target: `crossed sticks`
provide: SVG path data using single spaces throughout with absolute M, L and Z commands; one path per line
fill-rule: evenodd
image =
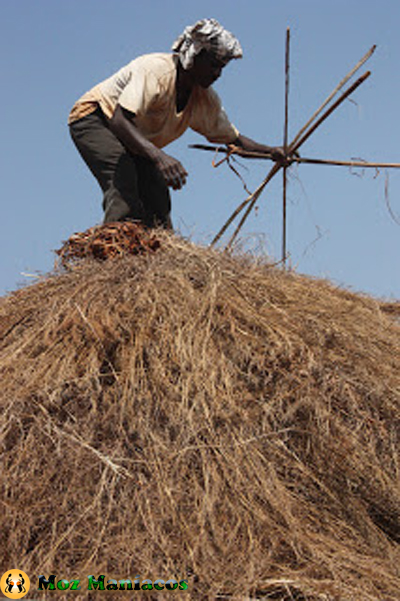
M 296 156 L 296 152 L 324 121 L 371 75 L 371 71 L 366 72 L 343 92 L 335 102 L 326 108 L 338 93 L 372 55 L 376 48 L 375 44 L 339 83 L 336 87 L 300 130 L 290 144 L 288 144 L 288 115 L 290 52 L 290 28 L 286 29 L 285 92 L 285 106 L 284 139 L 283 146 L 286 160 L 282 162 L 276 162 L 272 167 L 265 178 L 255 191 L 246 198 L 235 210 L 211 242 L 211 246 L 215 245 L 220 239 L 237 216 L 246 209 L 240 221 L 226 246 L 229 250 L 260 196 L 267 185 L 279 171 L 283 170 L 283 222 L 282 245 L 282 262 L 286 263 L 286 212 L 287 170 L 292 163 L 300 163 L 371 168 L 400 168 L 400 163 L 373 163 L 361 161 L 342 161 L 304 158 Z M 233 146 L 224 149 L 214 146 L 196 144 L 189 147 L 205 150 L 210 150 L 215 152 L 222 151 L 226 153 L 226 157 L 215 166 L 220 164 L 234 154 L 247 158 L 271 159 L 270 155 L 254 152 L 248 152 Z

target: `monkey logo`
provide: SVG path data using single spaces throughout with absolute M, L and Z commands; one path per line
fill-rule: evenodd
M 18 599 L 22 598 L 26 595 L 29 590 L 30 586 L 30 582 L 29 578 L 26 573 L 21 570 L 17 569 L 11 569 L 4 573 L 0 581 L 0 589 L 5 596 L 11 599 Z

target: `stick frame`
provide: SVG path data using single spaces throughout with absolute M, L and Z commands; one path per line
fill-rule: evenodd
M 284 134 L 284 145 L 285 155 L 288 157 L 297 151 L 300 147 L 343 101 L 351 94 L 372 74 L 368 71 L 347 89 L 332 106 L 325 111 L 317 121 L 311 126 L 317 117 L 334 97 L 360 68 L 372 55 L 376 48 L 375 44 L 339 83 L 323 103 L 300 130 L 289 146 L 287 145 L 288 119 L 289 77 L 290 61 L 290 28 L 288 27 L 286 33 L 285 74 L 285 111 Z M 275 163 L 266 177 L 254 193 L 247 197 L 234 211 L 209 245 L 214 246 L 220 239 L 237 215 L 247 206 L 247 209 L 233 235 L 225 248 L 230 248 L 264 188 L 280 169 L 283 168 L 283 206 L 282 263 L 286 263 L 287 193 L 287 169 L 292 162 L 313 163 L 312 159 L 299 159 L 291 157 L 289 162 L 282 164 Z M 237 154 L 245 158 L 270 158 L 272 157 L 256 153 L 236 152 L 230 149 L 228 154 Z M 358 165 L 354 162 L 340 162 L 336 161 L 331 164 L 367 167 L 367 164 Z M 198 144 L 190 147 L 218 151 L 218 147 L 210 147 Z M 314 164 L 329 164 L 329 162 L 320 162 L 316 159 Z M 398 164 L 385 164 L 394 167 Z M 377 164 L 369 164 L 376 167 Z

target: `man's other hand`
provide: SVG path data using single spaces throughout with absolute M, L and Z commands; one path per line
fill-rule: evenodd
M 162 174 L 167 185 L 175 190 L 180 189 L 185 185 L 188 174 L 186 170 L 178 160 L 165 153 L 161 150 L 155 161 L 155 164 Z

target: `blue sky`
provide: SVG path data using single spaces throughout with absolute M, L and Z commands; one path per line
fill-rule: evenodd
M 30 276 L 51 271 L 55 250 L 72 234 L 102 222 L 100 189 L 75 150 L 66 124 L 70 108 L 80 95 L 140 54 L 156 51 L 167 51 L 185 26 L 205 17 L 215 17 L 238 37 L 244 49 L 244 59 L 231 62 L 215 86 L 232 121 L 243 134 L 270 145 L 282 144 L 284 105 L 284 48 L 286 27 L 291 27 L 290 139 L 346 73 L 374 43 L 379 48 L 366 67 L 372 70 L 372 77 L 330 117 L 300 150 L 304 157 L 349 159 L 356 156 L 371 161 L 399 162 L 400 119 L 399 114 L 400 2 L 396 0 L 268 0 L 171 1 L 159 0 L 0 0 L 1 111 L 0 164 L 3 215 L 0 224 L 0 291 L 2 295 L 22 285 L 36 280 Z M 290 169 L 288 197 L 288 247 L 291 263 L 298 272 L 328 278 L 339 285 L 389 299 L 400 297 L 399 259 L 400 249 L 400 226 L 391 218 L 385 200 L 386 174 L 366 170 L 361 178 L 344 168 L 302 165 Z M 167 148 L 190 171 L 186 188 L 173 194 L 173 221 L 178 231 L 199 243 L 207 244 L 246 195 L 239 180 L 225 166 L 213 170 L 210 154 L 188 149 L 188 144 L 204 142 L 198 134 L 190 131 Z M 258 208 L 241 232 L 248 249 L 261 249 L 280 260 L 282 180 L 279 174 L 260 198 Z M 241 171 L 250 189 L 255 189 L 268 171 L 268 162 L 245 162 L 247 171 Z M 389 201 L 400 222 L 400 171 L 389 172 Z

